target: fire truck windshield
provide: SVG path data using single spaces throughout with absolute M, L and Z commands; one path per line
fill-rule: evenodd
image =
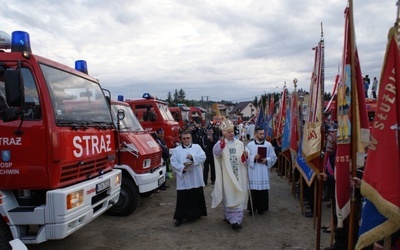
M 161 114 L 162 115 L 164 120 L 175 121 L 171 113 L 168 108 L 168 106 L 162 103 L 157 103 Z
M 98 83 L 70 73 L 42 64 L 41 63 L 41 68 L 47 84 L 52 100 L 54 114 L 57 125 L 65 125 L 78 123 L 87 126 L 99 126 L 99 124 L 104 124 L 111 125 L 112 121 L 107 102 L 103 93 Z
M 138 120 L 134 114 L 130 106 L 113 104 L 111 107 L 112 115 L 112 116 L 117 122 L 117 118 L 118 110 L 123 110 L 125 114 L 125 115 L 124 119 L 120 120 L 119 127 L 121 131 L 144 131 Z
M 184 122 L 188 122 L 189 120 L 189 112 L 188 110 L 184 110 L 182 109 L 181 111 L 182 119 Z

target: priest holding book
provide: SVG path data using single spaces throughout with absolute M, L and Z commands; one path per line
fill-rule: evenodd
M 272 144 L 265 140 L 265 133 L 263 128 L 259 127 L 255 128 L 254 140 L 248 143 L 247 147 L 249 158 L 248 157 L 249 165 L 248 172 L 253 208 L 249 199 L 248 206 L 249 214 L 253 215 L 257 209 L 257 213 L 261 215 L 269 209 L 269 200 L 270 178 L 270 170 L 277 160 L 277 157 L 274 150 Z

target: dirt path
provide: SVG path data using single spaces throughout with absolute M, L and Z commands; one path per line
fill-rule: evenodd
M 175 227 L 172 217 L 174 212 L 176 195 L 175 180 L 168 180 L 169 189 L 142 199 L 141 206 L 129 217 L 113 217 L 104 215 L 65 239 L 57 241 L 50 241 L 42 244 L 27 246 L 31 249 L 94 249 L 98 250 L 115 249 L 315 249 L 316 232 L 313 228 L 313 219 L 302 216 L 300 210 L 299 200 L 294 197 L 287 179 L 279 177 L 274 171 L 271 176 L 270 205 L 270 211 L 263 215 L 255 215 L 254 220 L 246 213 L 242 229 L 238 231 L 232 230 L 230 226 L 223 221 L 223 215 L 222 206 L 215 209 L 210 208 L 212 185 L 205 187 L 208 215 L 196 221 L 185 222 L 179 227 Z M 329 210 L 326 206 L 327 202 L 323 202 L 323 215 L 322 226 L 329 221 Z M 321 233 L 321 248 L 329 246 L 329 234 Z

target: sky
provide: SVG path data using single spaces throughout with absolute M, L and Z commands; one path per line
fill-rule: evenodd
M 99 80 L 102 87 L 111 90 L 113 100 L 120 94 L 129 99 L 140 98 L 144 92 L 148 92 L 162 99 L 166 99 L 169 92 L 182 89 L 186 92 L 186 99 L 236 102 L 249 101 L 265 93 L 280 92 L 286 82 L 289 91 L 293 91 L 293 78 L 298 79 L 298 88 L 309 90 L 311 73 L 314 62 L 314 52 L 311 48 L 316 47 L 321 38 L 321 22 L 323 27 L 323 37 L 325 45 L 325 92 L 332 92 L 334 80 L 339 67 L 343 49 L 344 15 L 347 0 L 139 0 L 57 0 L 1 0 L 0 5 L 0 29 L 10 34 L 17 29 L 30 33 L 32 52 L 69 66 L 74 67 L 75 60 L 87 60 L 89 74 Z M 397 0 L 353 0 L 356 40 L 363 75 L 380 78 L 388 31 L 397 19 Z

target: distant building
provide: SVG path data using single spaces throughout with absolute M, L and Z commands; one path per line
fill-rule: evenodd
M 233 108 L 229 114 L 232 115 L 237 115 L 242 117 L 244 121 L 256 115 L 257 111 L 257 110 L 250 101 L 246 101 L 244 102 L 240 102 Z

